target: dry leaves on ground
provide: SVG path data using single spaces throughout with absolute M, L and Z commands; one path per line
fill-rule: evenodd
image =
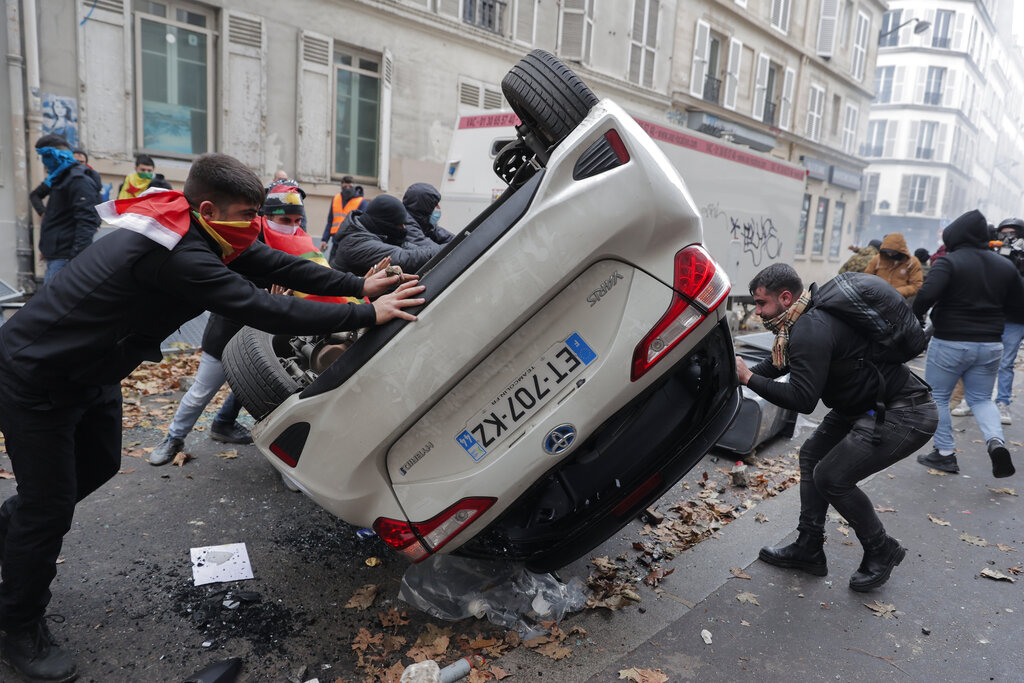
M 999 494 L 1003 494 L 1011 496 L 1017 496 L 1015 489 L 1011 488 L 997 488 L 987 487 L 991 492 Z
M 217 457 L 225 459 L 234 459 L 238 457 L 238 453 L 235 449 L 231 449 L 226 451 L 214 454 L 216 458 Z
M 995 580 L 1005 581 L 1013 583 L 1017 580 L 1012 577 L 1002 573 L 1001 571 L 988 568 L 985 568 L 980 571 L 981 576 Z
M 750 592 L 741 592 L 736 595 L 736 599 L 742 604 L 748 604 L 760 606 L 757 600 L 758 596 Z
M 619 670 L 619 680 L 627 680 L 636 683 L 665 683 L 669 680 L 667 676 L 659 670 L 639 669 L 635 667 L 628 668 L 630 669 Z
M 926 473 L 936 476 L 949 476 L 950 473 L 932 468 L 928 468 Z
M 751 576 L 745 573 L 742 569 L 736 568 L 730 568 L 730 572 L 734 577 L 744 579 L 750 580 Z
M 971 535 L 965 532 L 958 537 L 958 539 L 977 546 L 981 547 L 985 547 L 991 545 L 989 542 L 979 537 Z
M 0 468 L 0 479 L 6 479 L 10 480 L 15 479 L 14 473 L 6 470 L 7 469 Z
M 893 604 L 886 604 L 877 600 L 873 603 L 863 603 L 867 608 L 873 611 L 874 616 L 887 619 L 896 618 L 895 607 Z
M 1002 543 L 997 543 L 996 546 L 999 550 L 1006 552 L 1016 552 L 1017 550 L 1016 548 Z
M 344 607 L 349 608 L 357 609 L 361 611 L 369 608 L 375 600 L 380 586 L 373 584 L 366 584 L 355 591 Z
M 933 523 L 942 526 L 950 526 L 950 523 L 932 515 L 933 514 L 928 514 L 928 519 Z
M 591 609 L 601 607 L 613 610 L 618 610 L 634 602 L 640 602 L 640 596 L 632 587 L 632 580 L 619 575 L 622 568 L 607 557 L 592 558 L 592 562 L 598 571 L 589 575 L 586 582 L 592 594 L 588 597 L 586 606 Z
M 181 467 L 187 462 L 194 459 L 194 456 L 188 453 L 182 451 L 176 454 L 171 464 L 175 466 Z

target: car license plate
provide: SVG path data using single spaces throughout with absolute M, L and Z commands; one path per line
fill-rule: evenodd
M 566 386 L 597 358 L 597 354 L 577 332 L 551 346 L 540 358 L 524 371 L 467 423 L 464 430 L 454 438 L 474 460 L 478 461 L 512 434 L 528 418 L 536 413 L 559 392 L 562 387 Z

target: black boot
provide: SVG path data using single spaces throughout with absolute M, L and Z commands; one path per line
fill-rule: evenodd
M 2 647 L 0 651 L 3 661 L 20 674 L 31 681 L 51 683 L 66 683 L 75 680 L 78 676 L 77 667 L 66 652 L 57 646 L 45 623 L 45 619 L 41 618 L 22 627 L 6 629 L 2 635 Z
M 796 541 L 788 546 L 764 547 L 760 550 L 759 556 L 760 560 L 778 567 L 798 569 L 816 576 L 826 576 L 828 572 L 826 555 L 823 550 L 824 535 L 813 536 L 806 532 L 801 531 Z
M 850 589 L 859 592 L 866 592 L 882 585 L 887 581 L 894 567 L 901 563 L 906 555 L 906 549 L 902 547 L 899 541 L 883 533 L 879 538 L 871 542 L 864 542 L 864 556 L 858 570 L 850 578 Z

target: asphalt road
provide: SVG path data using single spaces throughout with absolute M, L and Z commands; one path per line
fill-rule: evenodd
M 573 614 L 561 626 L 585 629 L 562 641 L 569 653 L 555 660 L 523 646 L 503 652 L 495 663 L 517 680 L 612 681 L 629 668 L 660 669 L 672 680 L 988 681 L 1024 679 L 1024 659 L 1017 635 L 1024 630 L 1023 575 L 1014 583 L 981 577 L 982 568 L 1003 571 L 1024 564 L 1024 530 L 1019 497 L 989 490 L 1016 486 L 1020 476 L 994 481 L 973 419 L 956 418 L 962 475 L 938 477 L 908 459 L 865 484 L 888 528 L 912 550 L 889 583 L 871 595 L 851 592 L 846 583 L 860 560 L 860 547 L 830 518 L 828 532 L 829 577 L 815 578 L 758 563 L 757 549 L 792 537 L 798 506 L 796 487 L 770 498 L 663 566 L 676 570 L 662 582 L 660 594 L 638 583 L 641 602 L 615 612 L 599 609 Z M 435 626 L 450 627 L 452 644 L 502 636 L 503 630 L 472 619 L 448 625 L 397 603 L 398 584 L 407 565 L 376 539 L 358 540 L 355 530 L 284 487 L 269 464 L 251 447 L 237 447 L 237 458 L 216 457 L 229 449 L 194 431 L 186 449 L 196 457 L 182 466 L 152 467 L 139 457 L 124 456 L 121 474 L 80 505 L 63 550 L 49 611 L 66 617 L 51 630 L 79 662 L 83 681 L 180 681 L 208 663 L 236 655 L 245 661 L 239 681 L 359 681 L 367 674 L 352 646 L 361 628 L 405 639 L 380 660 L 382 664 L 411 663 L 406 654 L 419 636 Z M 246 544 L 256 578 L 230 584 L 193 586 L 189 548 L 239 542 Z M 176 393 L 145 400 L 147 406 L 165 417 L 125 433 L 129 451 L 156 444 Z M 641 525 L 637 521 L 593 553 L 632 563 Z M 703 474 L 732 464 L 707 458 L 660 505 L 696 497 Z M 380 586 L 378 601 L 366 612 L 343 607 L 357 588 L 366 583 Z M 794 450 L 808 431 L 791 440 L 777 439 L 758 454 L 777 459 Z M 254 600 L 229 610 L 222 603 L 224 589 L 255 592 Z M 558 572 L 561 579 L 586 576 L 593 569 L 586 558 Z M 1007 428 L 1007 439 L 1022 439 L 1024 409 L 1014 406 L 1015 424 Z M 393 607 L 407 611 L 407 620 L 383 626 L 380 615 Z M 730 488 L 722 496 L 737 503 L 746 493 Z M 0 481 L 0 496 L 14 492 L 14 481 Z M 983 547 L 959 538 L 963 533 L 991 544 Z M 1016 446 L 1017 464 L 1024 467 L 1024 446 Z M 752 594 L 758 604 L 737 600 L 740 593 Z M 0 680 L 14 680 L 8 669 L 0 667 Z M 878 601 L 885 617 L 864 605 Z M 734 578 L 732 568 L 745 572 L 751 579 Z

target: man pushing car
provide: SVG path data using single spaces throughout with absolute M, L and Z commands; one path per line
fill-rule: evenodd
M 71 681 L 77 676 L 77 665 L 54 642 L 43 620 L 64 534 L 69 530 L 76 504 L 117 473 L 121 455 L 121 380 L 144 360 L 160 360 L 160 342 L 182 324 L 207 310 L 272 333 L 323 334 L 380 324 L 395 318 L 416 320 L 405 308 L 424 303 L 416 295 L 424 291 L 413 276 L 388 276 L 383 271 L 365 279 L 330 269 L 255 242 L 263 219 L 258 214 L 265 193 L 259 178 L 238 160 L 223 154 L 206 154 L 194 161 L 182 193 L 166 191 L 97 206 L 105 222 L 122 228 L 90 245 L 0 329 L 0 423 L 19 491 L 0 506 L 0 656 L 18 672 L 36 681 Z M 313 294 L 378 298 L 371 304 L 337 304 L 273 295 L 245 279 L 248 275 Z

